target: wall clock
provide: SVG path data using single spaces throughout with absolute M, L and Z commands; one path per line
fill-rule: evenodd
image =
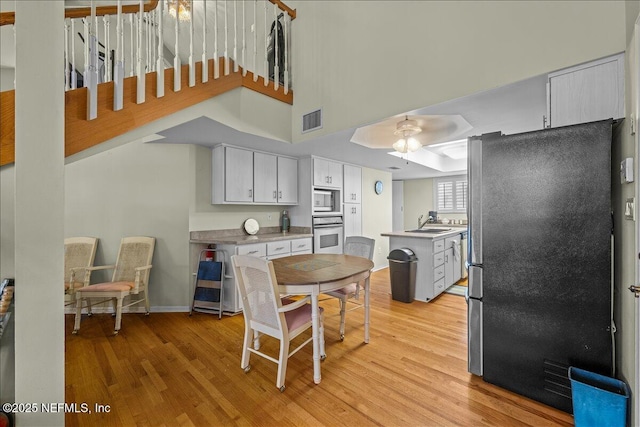
M 379 180 L 375 182 L 375 193 L 379 195 L 380 194 L 382 193 L 383 189 L 383 185 L 382 181 Z

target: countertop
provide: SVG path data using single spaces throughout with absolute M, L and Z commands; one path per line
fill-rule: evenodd
M 425 233 L 419 232 L 401 231 L 393 232 L 381 233 L 381 236 L 394 237 L 407 237 L 412 238 L 435 239 L 444 238 L 454 236 L 467 231 L 466 226 L 454 225 L 428 225 L 422 228 L 450 228 L 450 230 L 448 231 L 437 233 Z
M 279 227 L 269 227 L 261 229 L 256 235 L 249 235 L 241 229 L 227 230 L 194 231 L 190 233 L 190 243 L 213 244 L 229 244 L 240 245 L 258 243 L 264 243 L 276 241 L 309 238 L 313 237 L 310 228 L 302 227 L 291 227 L 291 231 L 287 232 L 283 232 L 279 231 Z

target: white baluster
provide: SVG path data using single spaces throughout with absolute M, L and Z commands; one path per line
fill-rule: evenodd
M 257 65 L 257 1 L 259 0 L 254 0 L 254 12 L 253 35 L 253 70 L 252 68 L 253 76 L 253 82 L 257 82 L 258 78 Z
M 140 0 L 140 6 L 138 15 L 137 40 L 137 62 L 136 66 L 137 86 L 137 95 L 136 100 L 137 104 L 145 103 L 146 77 L 146 71 L 144 66 L 142 54 L 143 54 L 143 32 L 144 28 L 143 24 L 144 8 L 144 0 Z
M 234 72 L 236 72 L 236 74 L 239 70 L 238 53 L 237 47 L 238 43 L 237 28 L 237 1 L 234 1 L 234 46 L 233 50 Z
M 105 56 L 104 60 L 105 70 L 105 77 L 104 81 L 111 81 L 112 78 L 111 73 L 111 61 L 110 38 L 110 20 L 109 15 L 103 15 L 103 21 L 105 36 Z
M 150 72 L 151 64 L 151 21 L 149 11 L 144 13 L 146 24 L 146 53 L 145 57 L 146 61 L 145 70 Z
M 284 87 L 284 95 L 288 94 L 289 88 L 289 79 L 288 58 L 289 46 L 288 44 L 291 19 L 287 11 L 284 11 L 283 23 L 284 25 L 284 83 L 283 81 Z
M 179 14 L 178 5 L 176 5 L 175 30 L 174 60 L 174 92 L 177 92 L 181 90 L 181 61 L 179 55 Z
M 190 0 L 190 11 L 189 28 L 190 38 L 189 42 L 190 46 L 189 63 L 189 87 L 195 86 L 195 73 L 194 50 L 193 39 L 194 35 L 194 31 L 193 0 Z
M 278 36 L 279 32 L 278 29 L 279 25 L 278 16 L 278 7 L 274 2 L 273 6 L 274 10 L 274 24 L 273 22 L 274 35 L 272 41 L 274 45 L 274 60 L 273 58 L 274 64 L 274 89 L 277 91 L 279 87 L 279 63 Z
M 243 1 L 242 4 L 242 60 L 242 64 L 243 70 L 242 75 L 245 76 L 247 75 L 246 56 L 246 24 L 245 1 Z
M 156 83 L 157 81 L 156 96 L 159 98 L 164 96 L 164 78 L 165 74 L 163 40 L 164 40 L 163 33 L 164 4 L 165 0 L 159 0 L 158 11 L 159 16 L 158 23 L 158 44 L 156 72 L 157 76 Z
M 265 0 L 264 3 L 264 28 L 265 34 L 264 38 L 265 42 L 264 59 L 264 87 L 268 86 L 269 82 L 269 77 L 268 60 L 267 56 L 268 46 L 268 37 L 267 14 L 268 14 L 267 7 L 267 1 Z
M 84 61 L 83 82 L 83 86 L 86 86 L 86 81 L 85 76 L 88 70 L 89 60 L 89 30 L 90 26 L 89 17 L 86 17 L 82 19 L 84 30 Z
M 85 69 L 84 84 L 87 89 L 87 120 L 94 120 L 97 116 L 97 95 L 98 73 L 98 41 L 94 31 L 97 31 L 97 20 L 95 3 L 91 0 L 91 14 L 92 22 L 88 19 L 85 20 L 86 26 L 85 52 L 88 60 L 85 64 Z
M 203 45 L 202 50 L 203 48 L 202 61 L 202 83 L 208 82 L 208 73 L 207 40 L 207 12 L 206 8 L 207 0 L 203 0 Z
M 70 57 L 69 48 L 69 33 L 70 19 L 65 19 L 64 28 L 65 28 L 64 33 L 64 39 L 65 39 L 64 43 L 65 47 L 64 58 L 64 64 L 65 86 L 65 91 L 68 91 L 70 88 L 70 69 L 69 64 L 70 66 L 69 55 Z
M 227 0 L 224 0 L 225 11 L 224 16 L 224 35 L 225 33 L 224 42 L 224 74 L 225 76 L 229 74 L 230 70 L 228 50 L 228 25 Z
M 71 89 L 77 89 L 77 76 L 75 56 L 75 41 L 76 35 L 75 28 L 75 24 L 73 19 L 70 20 L 71 28 L 71 79 L 70 83 L 71 85 Z M 15 30 L 15 24 L 14 27 Z
M 219 78 L 219 65 L 218 42 L 218 35 L 217 12 L 218 14 L 217 0 L 215 0 L 214 3 L 214 42 L 213 65 L 214 68 L 213 73 L 214 80 Z
M 114 74 L 113 78 L 114 84 L 114 102 L 113 107 L 114 111 L 120 111 L 123 107 L 123 87 L 124 71 L 123 36 L 124 34 L 122 24 L 122 4 L 121 0 L 117 0 L 117 13 L 116 36 L 116 51 L 114 57 L 115 62 L 114 65 Z
M 130 31 L 130 65 L 131 63 L 130 70 L 130 77 L 134 76 L 135 63 L 134 60 L 134 19 L 134 15 L 132 12 L 130 15 L 129 13 Z

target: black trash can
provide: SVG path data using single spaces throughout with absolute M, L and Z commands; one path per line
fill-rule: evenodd
M 410 303 L 414 300 L 415 294 L 416 270 L 418 260 L 413 251 L 407 248 L 396 249 L 391 251 L 388 257 L 390 270 L 390 276 L 392 299 L 400 302 Z

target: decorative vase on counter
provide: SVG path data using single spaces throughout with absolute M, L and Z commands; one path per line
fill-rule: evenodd
M 284 210 L 282 214 L 281 221 L 281 228 L 282 232 L 288 232 L 290 227 L 290 221 L 287 210 Z

